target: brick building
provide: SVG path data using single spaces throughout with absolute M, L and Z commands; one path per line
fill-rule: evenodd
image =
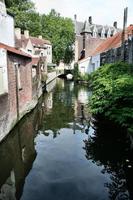
M 92 54 L 92 53 L 96 48 L 99 45 L 105 40 L 110 37 L 111 37 L 121 30 L 117 28 L 117 22 L 114 22 L 113 26 L 103 25 L 101 25 L 93 23 L 91 15 L 88 20 L 88 21 L 83 22 L 79 22 L 77 19 L 77 18 L 76 14 L 74 18 L 75 32 L 76 37 L 75 40 L 75 61 L 76 63 L 79 59 L 86 58 Z
M 94 71 L 99 67 L 107 63 L 113 63 L 121 61 L 124 61 L 131 64 L 132 62 L 133 64 L 133 25 L 131 25 L 127 27 L 125 31 L 124 41 L 122 43 L 123 31 L 117 33 L 113 36 L 108 38 L 101 43 L 92 53 L 91 55 L 86 58 L 79 61 L 79 71 L 83 74 L 89 73 L 89 74 Z M 124 54 L 123 52 L 124 50 Z
M 27 30 L 24 31 L 24 34 L 21 33 L 21 29 L 20 28 L 16 28 L 15 31 L 15 42 L 16 47 L 21 49 L 32 55 L 34 57 L 46 57 L 46 60 L 48 64 L 51 64 L 52 62 L 52 45 L 50 41 L 45 39 L 43 39 L 41 35 L 37 37 L 33 37 L 29 35 L 29 31 Z
M 0 98 L 0 139 L 1 141 L 16 123 L 29 109 L 32 105 L 32 83 L 31 62 L 31 57 L 21 51 L 17 50 L 14 48 L 0 43 L 0 53 L 2 56 L 3 64 L 5 64 L 4 67 L 0 64 L 1 69 L 3 67 L 3 72 L 5 72 L 1 74 L 0 80 L 2 84 L 1 83 Z
M 112 63 L 120 61 L 124 61 L 131 64 L 132 62 L 133 64 L 133 25 L 131 25 L 127 27 L 125 31 L 125 35 L 124 44 L 122 44 L 122 37 L 123 33 L 122 31 L 116 34 L 111 38 L 108 39 L 100 45 L 98 47 L 94 52 L 93 55 L 101 54 L 100 55 L 100 65 L 102 65 L 106 63 Z M 124 56 L 123 53 L 123 47 L 124 49 Z
M 15 40 L 14 21 L 14 17 L 6 12 L 5 4 L 3 0 L 0 0 L 0 57 L 0 142 L 4 138 L 19 120 L 28 112 L 33 108 L 34 108 L 38 101 L 38 99 L 42 93 L 41 82 L 41 74 L 39 65 L 35 66 L 34 73 L 34 78 L 33 75 L 32 65 L 35 61 L 32 59 L 31 55 L 21 50 L 15 49 Z

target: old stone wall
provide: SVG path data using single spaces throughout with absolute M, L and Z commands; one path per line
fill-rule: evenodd
M 103 65 L 107 63 L 113 63 L 121 61 L 124 61 L 130 64 L 133 64 L 133 39 L 131 40 L 129 40 L 125 41 L 124 48 L 124 56 L 123 53 L 123 46 L 120 47 L 115 49 L 111 49 L 106 52 L 101 53 L 100 60 L 100 65 Z

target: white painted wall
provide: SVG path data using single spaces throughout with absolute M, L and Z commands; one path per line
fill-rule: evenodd
M 44 50 L 44 53 L 47 58 L 47 63 L 52 63 L 52 45 L 45 44 L 45 47 L 48 48 Z
M 91 57 L 90 68 L 90 73 L 94 72 L 96 70 L 100 67 L 100 54 L 96 55 Z
M 90 74 L 100 67 L 100 54 L 90 57 L 87 57 L 89 58 L 80 61 L 79 64 L 79 71 L 82 75 L 89 74 Z
M 0 95 L 8 92 L 8 82 L 7 67 L 7 53 L 5 49 L 0 48 Z
M 3 43 L 10 46 L 14 47 L 15 45 L 14 30 L 14 18 L 11 16 L 7 14 L 6 15 L 6 11 L 4 15 L 1 11 L 0 14 L 0 43 Z M 5 5 L 0 2 L 0 6 L 3 6 L 4 8 Z
M 33 46 L 33 45 L 30 40 L 29 40 L 25 49 L 25 51 L 29 53 L 30 55 L 34 55 L 35 54 L 35 50 Z
M 89 56 L 88 58 L 80 61 L 79 64 L 79 71 L 81 74 L 82 75 L 89 74 L 89 70 L 90 60 L 91 59 Z

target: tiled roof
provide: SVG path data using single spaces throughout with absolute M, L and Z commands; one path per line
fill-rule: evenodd
M 44 46 L 44 44 L 49 44 L 50 46 L 51 42 L 48 40 L 42 39 L 35 37 L 30 37 L 30 39 L 32 43 L 33 44 L 37 46 L 40 45 L 40 46 Z
M 38 65 L 38 63 L 40 59 L 39 57 L 32 57 L 32 65 Z
M 84 23 L 82 22 L 77 21 L 75 22 L 76 30 L 76 34 L 79 35 L 80 35 L 81 31 L 82 32 L 84 25 Z
M 23 35 L 21 35 L 21 39 L 17 39 L 17 37 L 15 37 L 15 41 L 16 47 L 21 48 L 21 47 L 26 48 L 27 45 L 29 40 L 31 40 L 31 43 L 36 46 L 44 47 L 45 44 L 51 45 L 51 42 L 48 40 L 44 39 L 40 39 L 36 37 L 31 37 L 27 38 Z
M 7 51 L 12 53 L 15 54 L 29 58 L 31 58 L 31 56 L 30 55 L 25 53 L 22 51 L 10 46 L 6 45 L 2 43 L 0 43 L 0 48 L 6 49 Z
M 114 36 L 107 39 L 100 44 L 95 50 L 92 54 L 92 55 L 96 55 L 101 53 L 104 52 L 108 51 L 109 49 L 116 48 L 120 47 L 122 42 L 122 31 L 120 32 L 115 34 Z M 133 29 L 133 25 L 131 25 L 126 29 L 125 33 L 126 37 L 125 39 L 127 39 L 128 35 L 131 34 L 132 34 Z

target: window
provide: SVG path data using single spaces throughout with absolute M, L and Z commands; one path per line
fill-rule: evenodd
M 0 95 L 8 92 L 8 82 L 7 67 L 7 57 L 6 50 L 4 49 L 0 49 L 0 62 L 1 60 L 0 65 Z
M 32 53 L 32 50 L 28 49 L 28 52 L 31 53 Z

